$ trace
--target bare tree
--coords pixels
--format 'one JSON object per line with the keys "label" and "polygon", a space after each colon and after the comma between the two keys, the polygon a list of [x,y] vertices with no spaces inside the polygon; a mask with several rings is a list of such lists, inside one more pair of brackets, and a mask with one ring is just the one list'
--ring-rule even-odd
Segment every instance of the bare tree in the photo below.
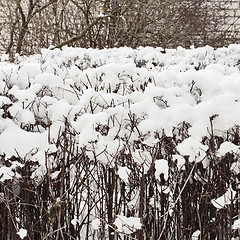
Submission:
{"label": "bare tree", "polygon": [[[216,47],[235,42],[239,37],[239,29],[233,24],[240,19],[237,13],[237,9],[228,11],[229,7],[234,4],[233,0],[218,1],[200,0],[193,1],[185,0],[172,1],[172,0],[157,1],[151,0],[99,0],[95,1],[91,0],[27,0],[29,1],[18,0],[13,2],[5,0],[1,2],[1,8],[4,9],[1,20],[3,28],[0,36],[3,41],[1,41],[2,49],[8,54],[14,55],[15,53],[30,54],[40,51],[41,48],[47,48],[50,46],[61,47],[65,45],[74,46],[99,48],[127,46],[131,47],[146,46],[160,46],[164,48],[174,48],[178,46],[188,47],[192,45],[198,46],[209,45]],[[230,15],[235,18],[231,22],[226,22]]]}

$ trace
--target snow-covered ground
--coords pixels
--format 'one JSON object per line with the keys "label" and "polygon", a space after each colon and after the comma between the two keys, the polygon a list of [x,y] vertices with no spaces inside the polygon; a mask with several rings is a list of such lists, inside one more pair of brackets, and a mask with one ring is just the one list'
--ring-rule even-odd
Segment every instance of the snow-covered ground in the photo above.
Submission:
{"label": "snow-covered ground", "polygon": [[[18,64],[8,63],[6,55],[2,55],[0,65],[0,153],[6,160],[13,156],[39,163],[31,177],[39,182],[47,172],[45,155],[56,152],[59,134],[65,127],[66,120],[71,126],[74,133],[78,148],[86,149],[87,154],[90,159],[96,158],[105,165],[109,164],[116,153],[123,151],[130,151],[136,164],[142,166],[145,172],[149,171],[152,156],[148,151],[134,148],[126,150],[126,143],[131,146],[140,141],[144,146],[153,147],[159,142],[159,136],[177,137],[176,151],[172,157],[176,159],[179,169],[184,169],[185,162],[188,155],[190,163],[202,163],[205,169],[209,166],[210,160],[207,156],[210,147],[203,142],[204,137],[213,135],[225,138],[229,130],[240,126],[240,45],[230,45],[229,47],[215,50],[208,46],[201,48],[187,50],[182,48],[168,50],[163,54],[161,48],[152,48],[148,47],[136,49],[125,48],[100,50],[64,47],[62,51],[57,49],[51,51],[46,49],[42,50],[42,54],[25,57],[18,57]],[[120,232],[130,233],[142,227],[139,219],[118,215],[115,221],[115,225]],[[236,200],[236,192],[230,184],[225,193],[211,200],[214,207],[221,209]],[[15,169],[23,167],[23,163],[17,162],[9,166],[2,161],[0,168],[0,181],[19,178],[18,173]],[[160,179],[161,173],[167,183],[169,176],[169,168],[167,159],[161,158],[155,161],[155,177]],[[219,158],[230,152],[238,157],[240,152],[239,146],[229,141],[224,141],[216,151]],[[118,166],[118,174],[121,180],[128,184],[131,171],[127,166]],[[188,124],[188,135],[183,138],[175,133],[184,122]],[[232,162],[231,169],[236,175],[240,173],[240,162]],[[92,219],[93,229],[98,229],[99,219]],[[27,231],[19,228],[19,236],[23,238],[27,235]],[[131,230],[123,226],[121,222],[130,222]],[[193,235],[193,239],[198,239],[201,231],[197,230]],[[235,216],[236,221],[234,228],[239,228],[239,219]],[[53,179],[60,173],[51,171]],[[72,225],[77,224],[77,220],[72,219]]]}

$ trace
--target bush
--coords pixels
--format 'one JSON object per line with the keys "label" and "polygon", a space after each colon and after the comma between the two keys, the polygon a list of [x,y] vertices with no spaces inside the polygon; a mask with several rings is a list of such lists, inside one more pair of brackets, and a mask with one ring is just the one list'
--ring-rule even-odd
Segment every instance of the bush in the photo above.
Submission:
{"label": "bush", "polygon": [[188,50],[180,48],[176,50],[167,50],[164,55],[159,48],[142,48],[135,50],[126,48],[103,50],[64,48],[64,50],[43,50],[41,55],[18,58],[19,64],[1,63],[1,94],[0,98],[1,114],[0,143],[1,165],[1,183],[0,235],[2,239],[17,239],[25,237],[23,230],[27,230],[26,239],[201,239],[231,239],[239,237],[238,227],[234,220],[238,220],[239,204],[239,94],[238,45],[233,45],[228,48],[214,50],[210,47]]}

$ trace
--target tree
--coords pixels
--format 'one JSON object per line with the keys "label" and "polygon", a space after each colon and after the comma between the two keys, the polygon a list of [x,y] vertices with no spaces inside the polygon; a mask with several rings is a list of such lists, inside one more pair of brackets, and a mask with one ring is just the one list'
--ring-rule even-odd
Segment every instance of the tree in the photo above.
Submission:
{"label": "tree", "polygon": [[[14,12],[10,14],[15,16],[12,17],[15,19],[12,24],[10,34],[10,39],[6,52],[8,54],[10,53],[12,48],[14,44],[14,34],[16,30],[16,25],[18,25],[17,33],[15,41],[16,43],[16,53],[21,53],[24,40],[25,36],[29,29],[29,25],[31,21],[35,16],[38,13],[42,11],[47,8],[57,0],[50,0],[46,2],[41,2],[38,0],[33,1],[33,0],[24,1],[20,0],[16,0],[16,1],[12,3],[13,5]],[[11,10],[10,6],[8,9]]]}
{"label": "tree", "polygon": [[[164,48],[174,48],[178,46],[187,47],[193,45],[197,46],[210,45],[217,47],[235,42],[238,38],[239,29],[232,27],[239,17],[235,14],[237,10],[226,11],[233,4],[233,0],[220,1],[198,0],[193,1],[187,0],[180,0],[176,1],[168,0],[62,0],[24,0],[11,1],[3,0],[0,7],[3,9],[1,19],[3,25],[3,29],[0,36],[3,51],[13,56],[15,53],[24,54],[30,54],[39,52],[41,48],[47,48],[50,46],[61,47],[65,45],[73,46],[98,48],[127,46],[135,48],[139,46],[160,46]],[[234,22],[226,24],[226,19],[233,13],[234,17]]]}

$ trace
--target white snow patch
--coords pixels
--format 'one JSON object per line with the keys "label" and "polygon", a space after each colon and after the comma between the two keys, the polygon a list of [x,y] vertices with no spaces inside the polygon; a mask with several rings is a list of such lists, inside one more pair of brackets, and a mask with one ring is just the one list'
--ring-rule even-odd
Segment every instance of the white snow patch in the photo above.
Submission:
{"label": "white snow patch", "polygon": [[202,231],[199,230],[195,231],[192,235],[192,240],[198,240],[200,236],[201,232]]}
{"label": "white snow patch", "polygon": [[162,173],[164,176],[164,178],[167,182],[168,178],[168,171],[169,173],[168,161],[163,159],[158,159],[160,160],[156,160],[155,163],[155,170],[156,168],[155,175],[156,179],[158,179]]}
{"label": "white snow patch", "polygon": [[25,239],[23,238],[27,237],[27,230],[22,228],[17,232],[17,233],[21,239]]}
{"label": "white snow patch", "polygon": [[203,145],[203,144],[191,137],[190,137],[186,139],[181,143],[177,145],[177,149],[182,156],[189,156],[189,160],[190,162],[194,162],[194,161],[198,162],[202,161],[205,158],[206,154],[207,149],[208,151],[208,146]]}
{"label": "white snow patch", "polygon": [[229,187],[226,192],[226,193],[221,196],[220,197],[216,199],[212,199],[211,202],[215,208],[220,209],[224,208],[227,205],[231,204],[235,197],[236,193],[236,191],[235,191],[230,187]]}
{"label": "white snow patch", "polygon": [[151,156],[149,152],[147,151],[137,149],[135,152],[132,152],[132,156],[134,161],[138,164],[143,166],[144,172],[147,172],[148,168],[149,169],[151,162],[152,157]]}
{"label": "white snow patch", "polygon": [[178,168],[180,168],[181,170],[181,167],[184,171],[184,165],[186,161],[183,156],[176,154],[172,156],[173,160],[177,160],[177,164]]}
{"label": "white snow patch", "polygon": [[131,172],[131,170],[127,167],[119,167],[119,169],[117,173],[122,180],[126,183],[128,183],[129,180],[128,179]]}
{"label": "white snow patch", "polygon": [[240,218],[236,220],[235,220],[233,225],[232,228],[233,229],[240,229]]}
{"label": "white snow patch", "polygon": [[219,150],[218,148],[218,153],[223,156],[227,153],[230,152],[237,153],[239,151],[239,147],[236,145],[230,142],[226,142],[228,141],[225,142],[221,144]]}
{"label": "white snow patch", "polygon": [[117,217],[115,221],[114,220],[114,225],[116,225],[118,231],[126,234],[130,234],[138,230],[139,229],[141,229],[142,225],[140,219],[141,218],[133,217],[126,217],[122,215],[117,215]]}
{"label": "white snow patch", "polygon": [[62,171],[56,171],[52,173],[51,174],[51,178],[53,179],[57,178],[57,177],[60,173]]}
{"label": "white snow patch", "polygon": [[79,222],[80,221],[76,218],[75,218],[71,220],[71,223],[75,228]]}
{"label": "white snow patch", "polygon": [[91,224],[93,229],[96,230],[100,228],[101,221],[99,221],[101,220],[97,218],[91,221],[93,222]]}
{"label": "white snow patch", "polygon": [[47,151],[50,147],[48,143],[47,132],[41,133],[43,134],[37,133],[27,132],[19,128],[15,127],[10,127],[12,128],[8,128],[1,133],[0,138],[0,152],[1,154],[5,153],[7,157],[15,156],[19,155],[22,159],[23,158],[28,154],[33,154],[37,152],[35,151]]}

